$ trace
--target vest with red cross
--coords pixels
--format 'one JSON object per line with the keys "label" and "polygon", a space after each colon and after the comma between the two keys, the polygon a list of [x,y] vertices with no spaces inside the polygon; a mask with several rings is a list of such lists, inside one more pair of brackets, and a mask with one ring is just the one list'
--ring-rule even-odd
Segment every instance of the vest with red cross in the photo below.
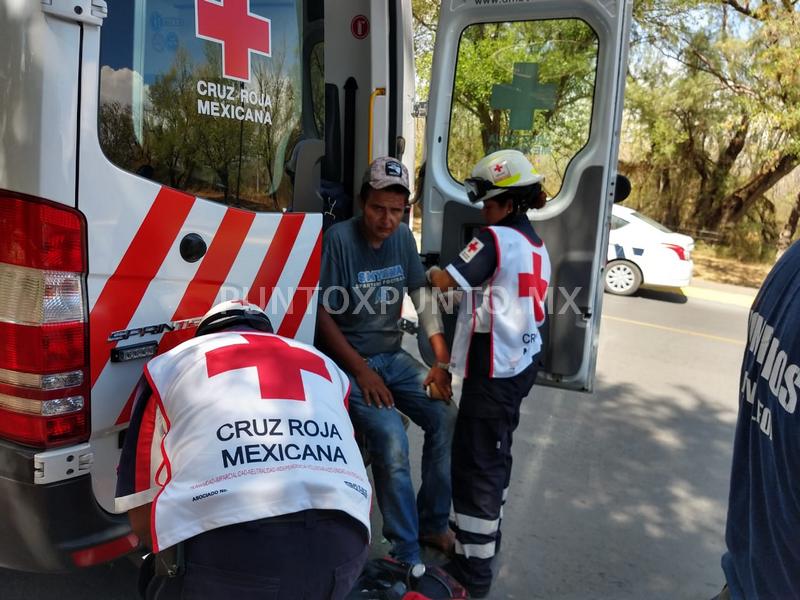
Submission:
{"label": "vest with red cross", "polygon": [[[149,430],[152,440],[139,440],[137,466],[149,471],[149,493],[137,493],[138,505],[152,499],[151,526],[154,549],[166,548],[210,529],[310,509],[339,509],[361,522],[369,533],[370,486],[346,407],[350,384],[347,375],[330,359],[312,347],[287,338],[254,331],[233,331],[199,336],[148,362],[145,373],[153,392],[155,427],[139,426],[140,438]],[[116,499],[119,509],[128,508],[125,497]]]}
{"label": "vest with red cross", "polygon": [[[487,228],[493,235],[497,252],[497,266],[493,275],[481,288],[469,290],[460,304],[451,357],[452,369],[457,374],[469,377],[468,358],[471,338],[474,333],[489,333],[491,337],[490,377],[505,378],[517,375],[528,367],[540,351],[542,342],[539,330],[545,319],[545,299],[551,274],[551,264],[544,243],[535,243],[518,230],[510,227],[493,226]],[[475,252],[466,247],[464,252]]]}

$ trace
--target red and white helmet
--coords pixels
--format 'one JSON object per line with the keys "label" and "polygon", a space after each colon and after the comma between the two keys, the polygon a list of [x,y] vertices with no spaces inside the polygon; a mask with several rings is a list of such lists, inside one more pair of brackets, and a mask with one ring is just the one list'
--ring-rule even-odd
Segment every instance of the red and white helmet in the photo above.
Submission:
{"label": "red and white helmet", "polygon": [[542,182],[544,178],[535,168],[522,152],[515,150],[499,150],[484,157],[473,167],[470,178],[464,181],[470,201],[474,203],[492,198],[512,189],[526,188]]}
{"label": "red and white helmet", "polygon": [[273,328],[270,320],[264,310],[258,306],[245,300],[232,300],[220,303],[211,308],[204,316],[198,326],[195,336],[218,332],[237,325],[245,325],[257,330],[273,334]]}

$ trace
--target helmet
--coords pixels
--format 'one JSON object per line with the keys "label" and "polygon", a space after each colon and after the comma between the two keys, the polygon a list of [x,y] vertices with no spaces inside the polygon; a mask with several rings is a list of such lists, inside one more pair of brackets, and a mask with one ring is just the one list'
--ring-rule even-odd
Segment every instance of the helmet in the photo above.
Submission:
{"label": "helmet", "polygon": [[198,326],[195,336],[218,332],[236,325],[246,325],[254,329],[268,333],[273,333],[272,324],[266,313],[260,307],[245,300],[224,301],[210,309],[203,317]]}
{"label": "helmet", "polygon": [[523,153],[517,150],[499,150],[484,157],[473,167],[470,178],[464,181],[469,200],[473,203],[492,198],[512,189],[527,188],[542,182],[544,177],[539,174]]}

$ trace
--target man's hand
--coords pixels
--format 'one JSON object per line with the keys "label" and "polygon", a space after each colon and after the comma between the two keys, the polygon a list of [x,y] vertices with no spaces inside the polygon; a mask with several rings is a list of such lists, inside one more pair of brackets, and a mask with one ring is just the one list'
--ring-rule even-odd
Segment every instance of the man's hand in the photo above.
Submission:
{"label": "man's hand", "polygon": [[435,366],[430,369],[428,374],[422,385],[427,388],[433,382],[444,397],[442,399],[449,404],[452,399],[451,374],[446,370]]}
{"label": "man's hand", "polygon": [[355,375],[356,380],[362,392],[365,402],[369,406],[375,405],[378,408],[394,408],[394,402],[391,392],[386,386],[381,376],[366,364]]}

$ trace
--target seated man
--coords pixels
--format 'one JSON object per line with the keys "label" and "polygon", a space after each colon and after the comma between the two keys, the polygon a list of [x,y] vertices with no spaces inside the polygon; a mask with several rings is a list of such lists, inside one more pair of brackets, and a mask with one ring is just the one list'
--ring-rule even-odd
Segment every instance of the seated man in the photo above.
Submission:
{"label": "seated man", "polygon": [[217,305],[201,321],[195,338],[148,362],[141,382],[119,465],[116,504],[118,511],[128,510],[134,532],[156,553],[157,576],[150,579],[145,595],[149,599],[273,598],[277,600],[308,598],[342,600],[352,587],[366,559],[369,535],[370,486],[346,410],[349,379],[331,360],[312,347],[273,334],[268,316],[258,307],[238,300]]}
{"label": "seated man", "polygon": [[[451,497],[450,468],[451,444],[456,414],[450,399],[449,354],[426,279],[411,232],[402,220],[410,195],[407,170],[398,160],[378,157],[365,172],[360,195],[363,215],[332,226],[324,236],[320,284],[322,305],[318,314],[318,342],[348,374],[351,381],[350,414],[357,430],[365,435],[371,457],[376,493],[384,524],[383,534],[393,545],[391,555],[405,563],[420,562],[419,540],[449,553],[454,540],[448,526]],[[416,305],[422,329],[430,340],[438,363],[429,370],[401,349],[402,333],[398,326],[403,297],[406,290]],[[410,473],[408,440],[402,419],[395,406],[426,432],[422,456],[422,482],[416,502]],[[427,396],[425,387],[432,383],[443,393],[444,401]]]}

